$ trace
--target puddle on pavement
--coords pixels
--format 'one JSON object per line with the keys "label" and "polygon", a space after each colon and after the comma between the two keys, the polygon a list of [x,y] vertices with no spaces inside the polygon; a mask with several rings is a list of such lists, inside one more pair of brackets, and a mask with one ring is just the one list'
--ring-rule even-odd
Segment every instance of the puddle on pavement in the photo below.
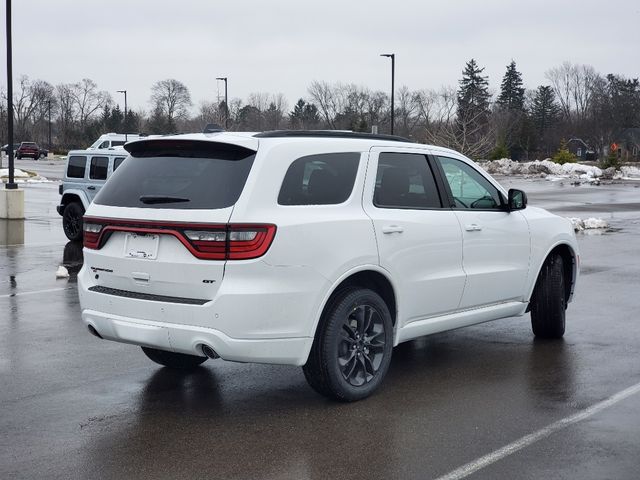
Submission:
{"label": "puddle on pavement", "polygon": [[69,241],[65,246],[63,253],[62,265],[68,270],[70,274],[77,274],[81,268],[83,264],[83,246],[82,242],[75,242]]}

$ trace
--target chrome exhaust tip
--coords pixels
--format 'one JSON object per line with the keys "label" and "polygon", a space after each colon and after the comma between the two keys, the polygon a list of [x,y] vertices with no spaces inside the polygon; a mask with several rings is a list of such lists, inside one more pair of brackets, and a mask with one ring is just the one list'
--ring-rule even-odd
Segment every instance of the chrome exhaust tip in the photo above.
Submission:
{"label": "chrome exhaust tip", "polygon": [[202,353],[206,356],[211,359],[215,359],[219,358],[219,356],[210,346],[203,344],[201,346]]}
{"label": "chrome exhaust tip", "polygon": [[101,335],[97,332],[97,331],[92,325],[88,325],[88,329],[91,334],[96,337],[100,339],[102,339]]}

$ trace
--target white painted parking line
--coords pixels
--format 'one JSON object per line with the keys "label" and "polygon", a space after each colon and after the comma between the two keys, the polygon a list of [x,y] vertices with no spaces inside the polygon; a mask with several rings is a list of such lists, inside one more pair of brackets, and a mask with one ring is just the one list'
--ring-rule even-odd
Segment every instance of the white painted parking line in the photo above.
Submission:
{"label": "white painted parking line", "polygon": [[533,433],[527,435],[497,450],[466,464],[447,474],[438,478],[437,480],[457,480],[462,479],[534,443],[576,423],[586,419],[614,405],[627,398],[640,392],[640,382],[622,391],[617,393],[605,400],[583,410],[578,413],[555,422]]}
{"label": "white painted parking line", "polygon": [[0,295],[0,298],[8,298],[12,297],[28,295],[46,293],[60,291],[69,290],[75,287],[65,287],[61,288],[46,289],[35,291],[19,292],[8,294],[6,294]]}

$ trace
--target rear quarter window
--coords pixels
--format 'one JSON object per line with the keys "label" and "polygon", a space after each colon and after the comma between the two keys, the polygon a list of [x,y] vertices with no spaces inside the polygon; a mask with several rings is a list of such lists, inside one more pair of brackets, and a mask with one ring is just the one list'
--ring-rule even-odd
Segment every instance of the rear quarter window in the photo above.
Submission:
{"label": "rear quarter window", "polygon": [[236,203],[243,189],[255,157],[254,151],[238,146],[216,142],[157,140],[138,144],[132,147],[131,155],[121,164],[95,198],[93,202],[104,205],[128,207],[185,209],[218,209],[230,207]]}
{"label": "rear quarter window", "polygon": [[290,165],[285,175],[278,197],[278,205],[319,205],[340,204],[347,200],[353,189],[361,154],[352,152],[311,155],[299,158]]}
{"label": "rear quarter window", "polygon": [[99,180],[106,180],[109,161],[109,157],[92,157],[90,164],[90,179]]}
{"label": "rear quarter window", "polygon": [[85,178],[86,162],[87,158],[84,156],[70,156],[68,160],[67,173],[67,177],[72,178]]}

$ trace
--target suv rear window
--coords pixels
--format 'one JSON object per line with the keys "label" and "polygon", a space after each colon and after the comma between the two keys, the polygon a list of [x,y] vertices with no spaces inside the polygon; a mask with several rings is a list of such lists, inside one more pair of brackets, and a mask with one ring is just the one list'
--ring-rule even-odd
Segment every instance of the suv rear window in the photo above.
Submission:
{"label": "suv rear window", "polygon": [[238,146],[214,142],[157,140],[135,144],[131,148],[131,156],[117,168],[109,180],[94,199],[94,203],[111,206],[182,209],[215,209],[226,208],[235,204],[243,189],[255,157],[254,151]]}
{"label": "suv rear window", "polygon": [[85,178],[86,160],[86,156],[72,156],[68,158],[67,177],[74,178]]}
{"label": "suv rear window", "polygon": [[278,198],[278,205],[319,205],[338,204],[347,200],[353,188],[361,153],[329,153],[302,157],[294,161],[286,172]]}

